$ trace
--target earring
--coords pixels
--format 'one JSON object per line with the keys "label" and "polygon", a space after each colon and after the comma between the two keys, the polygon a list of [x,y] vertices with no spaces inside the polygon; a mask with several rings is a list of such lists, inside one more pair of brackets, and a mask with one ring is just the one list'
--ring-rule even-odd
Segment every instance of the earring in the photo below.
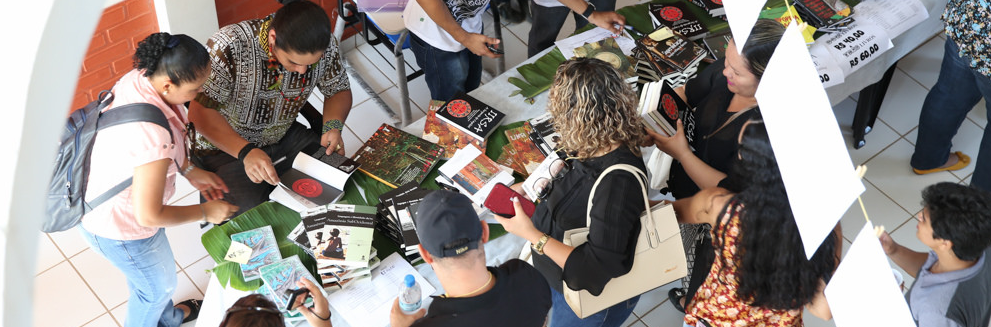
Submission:
{"label": "earring", "polygon": [[163,93],[163,95],[168,95],[168,90],[165,90]]}

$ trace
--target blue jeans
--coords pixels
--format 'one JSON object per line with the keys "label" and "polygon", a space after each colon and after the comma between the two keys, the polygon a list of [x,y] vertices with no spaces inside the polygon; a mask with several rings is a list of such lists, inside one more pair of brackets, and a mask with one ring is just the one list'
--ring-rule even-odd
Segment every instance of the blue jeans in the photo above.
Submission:
{"label": "blue jeans", "polygon": [[417,63],[423,71],[425,80],[433,100],[449,101],[459,92],[467,93],[475,89],[480,85],[482,66],[481,57],[466,49],[456,52],[451,52],[438,49],[425,42],[414,34],[410,33],[411,47]]}
{"label": "blue jeans", "polygon": [[561,293],[551,287],[552,299],[552,307],[550,315],[549,327],[616,327],[621,326],[632,313],[634,308],[638,302],[640,295],[636,296],[583,319],[578,318],[574,311],[569,307]]}
{"label": "blue jeans", "polygon": [[125,274],[130,294],[127,304],[127,316],[124,326],[142,326],[175,327],[180,325],[183,319],[183,310],[174,307],[171,298],[177,285],[175,260],[163,227],[153,236],[145,239],[124,241],[105,238],[90,233],[80,226],[80,231],[93,250],[99,253]]}
{"label": "blue jeans", "polygon": [[[947,38],[939,78],[925,99],[920,116],[918,134],[915,151],[911,159],[911,167],[918,169],[931,169],[944,165],[949,157],[952,144],[952,139],[965,119],[967,114],[983,97],[986,101],[988,115],[991,119],[991,79],[970,68],[970,57],[960,57],[955,43]],[[972,185],[991,192],[991,130],[985,129],[975,165],[975,170],[971,180]]]}

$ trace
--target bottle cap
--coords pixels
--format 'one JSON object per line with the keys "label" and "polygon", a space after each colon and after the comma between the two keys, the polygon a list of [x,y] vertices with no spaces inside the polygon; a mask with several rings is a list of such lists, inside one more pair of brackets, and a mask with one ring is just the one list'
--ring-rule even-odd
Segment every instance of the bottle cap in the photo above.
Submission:
{"label": "bottle cap", "polygon": [[406,287],[411,287],[416,283],[415,278],[413,275],[409,274],[407,274],[404,279],[404,283]]}

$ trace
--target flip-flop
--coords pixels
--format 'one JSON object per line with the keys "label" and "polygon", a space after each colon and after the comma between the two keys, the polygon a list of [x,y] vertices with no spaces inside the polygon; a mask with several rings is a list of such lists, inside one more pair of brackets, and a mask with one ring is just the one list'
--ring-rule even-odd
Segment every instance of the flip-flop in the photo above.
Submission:
{"label": "flip-flop", "polygon": [[184,305],[190,309],[189,314],[182,322],[183,323],[189,322],[197,319],[200,311],[201,303],[202,305],[202,300],[189,299],[176,304],[179,305]]}
{"label": "flip-flop", "polygon": [[968,166],[971,160],[969,156],[959,151],[952,153],[958,157],[958,162],[953,165],[946,167],[941,167],[930,169],[925,169],[925,170],[913,168],[913,172],[916,174],[921,175],[944,171],[953,171],[962,169]]}
{"label": "flip-flop", "polygon": [[681,288],[676,288],[669,289],[668,295],[669,301],[674,307],[678,312],[683,313],[685,312],[685,308],[680,303],[681,299],[686,296],[685,291]]}

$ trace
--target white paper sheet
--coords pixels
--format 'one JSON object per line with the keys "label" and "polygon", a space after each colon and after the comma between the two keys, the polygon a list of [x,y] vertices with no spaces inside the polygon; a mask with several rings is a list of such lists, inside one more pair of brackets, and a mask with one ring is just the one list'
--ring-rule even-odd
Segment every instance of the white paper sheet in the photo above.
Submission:
{"label": "white paper sheet", "polygon": [[388,325],[390,313],[393,303],[399,293],[400,287],[405,275],[412,274],[421,288],[421,295],[423,302],[423,308],[427,308],[431,300],[430,296],[437,290],[396,252],[380,262],[379,266],[371,271],[371,277],[351,282],[342,290],[335,291],[328,296],[329,304],[352,326],[360,326],[379,327]]}
{"label": "white paper sheet", "polygon": [[870,62],[880,57],[885,52],[894,46],[885,28],[871,22],[859,21],[850,25],[846,31],[825,36],[817,40],[816,44],[822,43],[826,49],[843,71],[847,75],[865,66]]}
{"label": "white paper sheet", "polygon": [[816,67],[822,86],[825,88],[843,83],[845,79],[845,75],[843,71],[822,43],[816,43],[808,50]]}
{"label": "white paper sheet", "polygon": [[292,167],[297,170],[313,177],[322,182],[339,189],[343,190],[346,183],[350,175],[340,170],[330,166],[325,163],[302,152],[300,152],[293,161]]}
{"label": "white paper sheet", "polygon": [[728,21],[738,53],[742,52],[742,47],[748,38],[750,33],[758,18],[765,1],[761,0],[735,0],[731,1],[723,1],[723,5],[726,13],[726,17]]}
{"label": "white paper sheet", "polygon": [[789,26],[771,58],[759,85],[756,95],[765,123],[807,256],[811,256],[852,203],[865,190],[861,180],[857,177],[829,101],[821,83],[800,31],[794,23]]}
{"label": "white paper sheet", "polygon": [[929,16],[928,11],[923,3],[917,0],[871,0],[867,1],[863,1],[853,8],[853,17],[859,21],[868,21],[883,27],[892,39],[896,37],[912,27],[926,20]]}
{"label": "white paper sheet", "polygon": [[837,327],[882,326],[916,327],[910,310],[900,289],[880,243],[874,233],[872,223],[866,223],[847,252],[824,292]]}
{"label": "white paper sheet", "polygon": [[621,35],[614,34],[608,30],[596,26],[595,28],[555,42],[555,44],[560,50],[565,59],[569,59],[574,57],[574,49],[583,46],[588,43],[594,43],[602,40],[606,38],[614,38],[617,44],[624,54],[628,56],[632,54],[632,51],[636,46],[635,42],[624,29]]}

